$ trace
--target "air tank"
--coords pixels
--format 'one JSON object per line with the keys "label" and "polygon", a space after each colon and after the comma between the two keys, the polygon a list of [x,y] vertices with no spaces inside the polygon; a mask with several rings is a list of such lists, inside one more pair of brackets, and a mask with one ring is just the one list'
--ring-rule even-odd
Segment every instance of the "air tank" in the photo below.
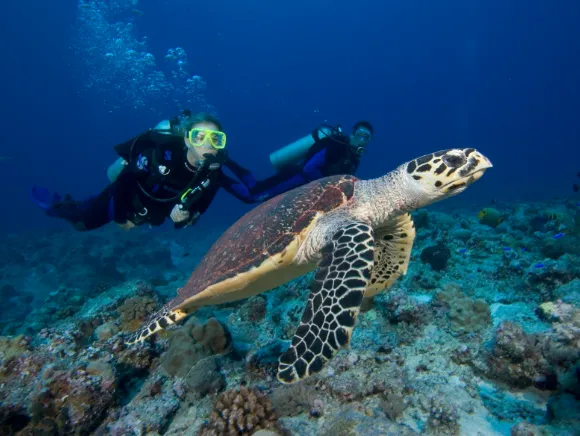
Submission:
{"label": "air tank", "polygon": [[[310,149],[315,142],[313,134],[311,133],[280,149],[270,154],[270,160],[271,164],[276,171],[280,171],[284,167],[295,164],[304,159]],[[318,129],[318,137],[321,138],[328,136],[332,133],[330,127],[323,126]]]}

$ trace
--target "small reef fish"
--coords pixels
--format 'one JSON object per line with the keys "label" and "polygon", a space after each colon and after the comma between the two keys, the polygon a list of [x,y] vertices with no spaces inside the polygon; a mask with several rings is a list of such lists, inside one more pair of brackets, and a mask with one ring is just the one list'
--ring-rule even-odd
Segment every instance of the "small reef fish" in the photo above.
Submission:
{"label": "small reef fish", "polygon": [[477,214],[477,219],[478,217],[480,223],[494,228],[498,225],[504,220],[502,214],[498,210],[493,208],[488,207],[483,209]]}
{"label": "small reef fish", "polygon": [[543,217],[548,221],[564,221],[567,217],[565,213],[553,211],[548,211],[544,212]]}

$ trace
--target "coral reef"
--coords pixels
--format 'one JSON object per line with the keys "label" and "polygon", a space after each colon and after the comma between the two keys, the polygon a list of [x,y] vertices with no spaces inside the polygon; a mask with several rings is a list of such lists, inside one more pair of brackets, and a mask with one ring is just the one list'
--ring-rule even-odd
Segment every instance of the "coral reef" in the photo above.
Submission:
{"label": "coral reef", "polygon": [[489,304],[483,299],[472,299],[466,296],[462,293],[457,285],[447,284],[442,291],[437,293],[436,298],[449,306],[449,318],[453,329],[458,332],[478,332],[488,327],[491,323],[491,314]]}
{"label": "coral reef", "polygon": [[319,417],[323,415],[324,411],[324,403],[319,399],[314,385],[310,382],[305,382],[294,385],[277,387],[270,396],[273,406],[279,416],[296,416],[302,413],[310,413],[311,416]]}
{"label": "coral reef", "polygon": [[580,361],[580,309],[574,307],[568,304],[557,301],[556,303],[548,302],[540,306],[543,316],[553,322],[553,327],[552,334],[545,339],[543,351],[547,359],[554,364],[563,367],[572,367]]}
{"label": "coral reef", "polygon": [[420,258],[422,262],[429,264],[434,271],[441,271],[445,269],[451,254],[449,248],[442,243],[436,245],[424,248],[421,253]]}
{"label": "coral reef", "polygon": [[548,375],[551,371],[548,363],[542,355],[540,349],[540,343],[537,337],[526,334],[518,324],[506,321],[501,324],[496,330],[495,343],[493,350],[489,357],[488,363],[489,367],[489,376],[496,378],[516,387],[523,388],[533,385],[534,381],[538,378]]}
{"label": "coral reef", "polygon": [[245,321],[252,322],[257,322],[262,320],[265,318],[267,310],[267,300],[262,296],[258,296],[250,299],[240,309],[240,318]]}
{"label": "coral reef", "polygon": [[129,297],[116,309],[120,316],[121,328],[125,331],[134,331],[158,308],[158,304],[153,298],[145,296],[140,296],[136,297]]}
{"label": "coral reef", "polygon": [[228,334],[224,327],[215,319],[211,318],[204,324],[200,323],[197,318],[190,318],[185,325],[173,334],[169,340],[169,345],[167,350],[161,359],[160,364],[169,375],[185,378],[195,364],[205,358],[217,354],[222,354],[229,351],[230,339]]}
{"label": "coral reef", "polygon": [[459,425],[458,421],[459,417],[454,405],[450,405],[437,398],[432,398],[429,413],[429,417],[427,423],[427,429],[434,434],[459,434]]}
{"label": "coral reef", "polygon": [[123,335],[137,328],[175,294],[208,247],[220,234],[220,229],[208,229],[189,241],[171,232],[152,232],[147,236],[110,230],[87,233],[69,231],[0,236],[0,427],[0,434],[190,435],[203,434],[248,434],[351,435],[362,434],[573,435],[580,421],[580,209],[571,199],[538,203],[492,204],[497,213],[490,223],[477,219],[478,209],[456,210],[453,214],[431,209],[414,212],[417,234],[408,273],[359,314],[349,348],[339,351],[320,374],[288,387],[275,380],[279,356],[287,348],[303,313],[312,273],[271,291],[239,302],[201,308],[193,316],[141,345],[126,347]]}
{"label": "coral reef", "polygon": [[232,435],[251,434],[262,429],[275,428],[277,423],[278,418],[270,400],[266,395],[255,389],[251,390],[245,387],[224,392],[219,395],[216,400],[209,418],[209,421],[200,433],[200,436]]}

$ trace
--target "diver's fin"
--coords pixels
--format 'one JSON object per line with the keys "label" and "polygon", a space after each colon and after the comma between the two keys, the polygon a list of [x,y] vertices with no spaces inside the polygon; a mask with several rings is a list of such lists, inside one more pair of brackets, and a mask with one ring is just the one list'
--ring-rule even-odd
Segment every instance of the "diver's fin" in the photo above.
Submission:
{"label": "diver's fin", "polygon": [[57,203],[61,202],[62,198],[59,194],[51,192],[48,189],[37,186],[33,186],[30,193],[32,201],[43,210],[48,211]]}

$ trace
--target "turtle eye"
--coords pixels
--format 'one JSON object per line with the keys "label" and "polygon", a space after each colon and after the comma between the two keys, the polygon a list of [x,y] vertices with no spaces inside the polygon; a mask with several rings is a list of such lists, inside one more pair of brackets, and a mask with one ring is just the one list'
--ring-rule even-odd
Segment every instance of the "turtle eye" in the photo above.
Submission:
{"label": "turtle eye", "polygon": [[466,163],[466,159],[464,155],[452,154],[447,154],[442,157],[442,158],[445,163],[450,167],[452,168],[456,168]]}

